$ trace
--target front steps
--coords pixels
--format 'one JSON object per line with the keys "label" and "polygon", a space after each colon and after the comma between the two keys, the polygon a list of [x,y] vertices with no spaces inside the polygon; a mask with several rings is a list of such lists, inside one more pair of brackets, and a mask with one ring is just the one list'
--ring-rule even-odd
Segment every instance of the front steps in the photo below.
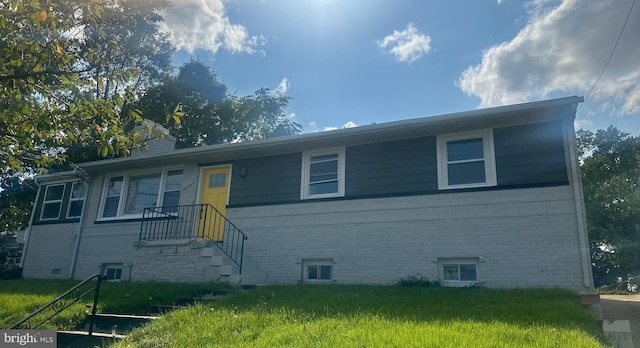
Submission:
{"label": "front steps", "polygon": [[131,281],[165,281],[169,280],[180,282],[227,282],[233,284],[239,284],[241,279],[239,267],[212,241],[197,239],[184,239],[180,240],[160,241],[136,241],[131,276]]}
{"label": "front steps", "polygon": [[117,314],[96,314],[94,317],[94,328],[91,337],[88,332],[89,327],[89,317],[86,318],[84,323],[79,326],[78,330],[70,331],[57,331],[57,347],[64,348],[70,347],[74,348],[95,347],[105,347],[114,342],[122,339],[135,328],[142,326],[158,318],[154,316],[125,315]]}
{"label": "front steps", "polygon": [[244,286],[258,286],[275,284],[272,280],[268,278],[265,272],[245,254],[243,260],[242,274],[240,274],[240,267],[231,260],[213,241],[199,239],[183,240],[153,241],[136,241],[131,273],[131,281],[165,281],[169,280],[181,282],[208,282],[212,281],[225,282],[235,285]]}

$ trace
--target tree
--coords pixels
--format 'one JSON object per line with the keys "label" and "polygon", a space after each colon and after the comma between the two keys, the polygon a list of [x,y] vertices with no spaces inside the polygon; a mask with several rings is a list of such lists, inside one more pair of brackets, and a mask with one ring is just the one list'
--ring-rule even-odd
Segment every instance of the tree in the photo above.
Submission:
{"label": "tree", "polygon": [[31,212],[37,191],[37,186],[33,181],[33,179],[14,176],[10,178],[5,179],[0,186],[0,232],[4,232],[8,231],[15,232],[26,228],[28,223]]}
{"label": "tree", "polygon": [[640,274],[640,137],[634,137],[611,126],[605,130],[599,130],[595,133],[582,130],[578,131],[578,142],[582,160],[581,169],[594,274],[595,286],[613,285],[620,279],[627,279],[631,276]]}
{"label": "tree", "polygon": [[[125,155],[140,135],[126,129],[124,125],[141,121],[141,116],[134,108],[123,112],[126,102],[135,98],[136,88],[161,77],[170,65],[166,63],[172,51],[167,39],[152,28],[160,18],[152,11],[167,4],[159,0],[150,2],[128,1],[73,0],[64,1],[29,0],[14,1],[0,1],[0,54],[2,61],[0,65],[0,171],[4,177],[39,168],[45,168],[64,157],[66,149],[74,145],[81,147],[91,146],[99,156]],[[150,54],[152,47],[157,54]]]}
{"label": "tree", "polygon": [[[302,130],[300,125],[287,119],[285,113],[289,101],[288,97],[274,93],[268,89],[260,89],[251,95],[242,97],[229,94],[226,85],[220,81],[214,70],[202,62],[192,60],[182,66],[177,75],[166,79],[160,85],[150,88],[135,106],[147,117],[165,126],[177,140],[176,147],[181,148],[259,139],[271,136],[297,134]],[[174,117],[177,112],[181,117]]]}
{"label": "tree", "polygon": [[[169,3],[165,0],[102,0],[104,11],[100,21],[94,26],[86,26],[83,32],[84,39],[81,46],[84,51],[92,50],[102,58],[97,64],[90,66],[91,70],[89,75],[92,79],[95,98],[105,98],[119,92],[128,87],[138,93],[142,92],[147,88],[158,83],[168,76],[173,70],[171,57],[175,49],[171,43],[167,34],[158,32],[157,24],[164,20],[157,12],[168,7]],[[129,69],[135,69],[137,73],[134,79],[120,81],[112,79],[118,71],[125,71]],[[118,82],[125,82],[121,86]]]}

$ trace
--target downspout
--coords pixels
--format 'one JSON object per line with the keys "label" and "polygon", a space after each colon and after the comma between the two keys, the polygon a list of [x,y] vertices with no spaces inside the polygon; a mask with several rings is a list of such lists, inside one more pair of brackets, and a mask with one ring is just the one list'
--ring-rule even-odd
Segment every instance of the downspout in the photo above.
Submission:
{"label": "downspout", "polygon": [[[76,238],[72,256],[69,272],[68,278],[73,279],[75,272],[79,250],[81,237],[86,214],[87,214],[87,207],[89,202],[89,198],[91,193],[91,186],[88,180],[86,180],[87,186],[87,191],[85,194],[85,199],[79,221],[78,226],[76,229]],[[77,168],[74,166],[74,172],[77,172]]]}
{"label": "downspout", "polygon": [[[578,165],[577,145],[575,131],[573,124],[565,120],[565,138],[568,139],[569,160],[573,185],[573,191],[576,213],[581,260],[582,262],[584,287],[593,288],[593,280],[587,230],[586,214],[584,206],[584,200],[582,188],[582,183],[580,169]],[[574,110],[575,113],[575,105]]]}
{"label": "downspout", "polygon": [[34,182],[38,188],[36,197],[33,205],[31,214],[28,226],[25,233],[25,244],[22,253],[19,267],[24,269],[24,264],[27,253],[30,237],[32,227],[35,217],[37,207],[41,194],[41,187],[37,177],[35,177]]}

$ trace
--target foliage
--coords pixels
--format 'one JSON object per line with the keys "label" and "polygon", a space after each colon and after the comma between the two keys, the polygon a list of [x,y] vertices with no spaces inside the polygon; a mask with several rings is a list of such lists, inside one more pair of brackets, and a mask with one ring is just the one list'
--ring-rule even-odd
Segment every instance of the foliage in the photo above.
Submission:
{"label": "foliage", "polygon": [[420,274],[415,274],[399,279],[394,282],[395,285],[406,287],[440,287],[439,281],[431,281],[427,278]]}
{"label": "foliage", "polygon": [[[208,293],[226,293],[235,291],[226,283],[177,283],[155,282],[106,282],[101,288],[98,313],[123,313],[150,314],[150,305],[171,305],[177,303],[183,303],[188,299],[198,298]],[[44,305],[53,299],[79,283],[79,280],[2,280],[0,284],[0,311],[0,328],[9,327],[36,309]],[[89,297],[58,315],[46,327],[62,327],[70,329],[83,320],[85,311],[85,304],[90,303],[93,299]]]}
{"label": "foliage", "polygon": [[578,143],[582,159],[581,169],[592,259],[595,285],[615,287],[618,283],[624,282],[632,276],[640,274],[640,154],[640,137],[634,137],[611,126],[607,129],[594,132],[578,130]]}
{"label": "foliage", "polygon": [[303,285],[299,286],[275,286],[259,288],[248,293],[235,294],[220,300],[171,313],[132,333],[115,347],[145,347],[168,346],[196,347],[467,347],[603,347],[601,333],[596,320],[588,310],[581,305],[576,294],[563,290],[508,290],[401,287],[395,286]]}
{"label": "foliage", "polygon": [[284,114],[290,98],[272,92],[268,89],[260,89],[252,95],[241,97],[229,94],[226,85],[220,81],[214,70],[202,62],[192,60],[182,66],[177,75],[165,79],[162,84],[149,88],[139,102],[134,107],[140,110],[148,118],[165,126],[176,139],[176,148],[183,148],[265,138],[270,136],[296,134],[301,131],[300,125],[288,120]]}
{"label": "foliage", "polygon": [[14,176],[3,180],[0,184],[0,232],[10,231],[14,232],[25,229],[27,226],[37,191],[37,187],[33,180],[29,178],[22,178],[18,176]]}
{"label": "foliage", "polygon": [[0,279],[17,279],[21,277],[21,270],[19,267],[19,263],[22,252],[22,245],[17,242],[15,233],[3,232],[0,235]]}
{"label": "foliage", "polygon": [[[158,34],[153,25],[160,19],[152,11],[165,5],[161,2],[78,0],[60,1],[24,0],[20,1],[2,1],[0,8],[0,54],[2,61],[0,65],[0,173],[11,176],[28,168],[45,168],[64,157],[65,148],[72,145],[89,146],[101,156],[126,154],[136,139],[135,133],[124,129],[125,124],[142,120],[136,110],[122,111],[127,101],[135,97],[135,86],[160,77],[162,71],[167,69],[167,60],[171,52],[167,39]],[[148,48],[154,48],[157,54],[152,55]]]}

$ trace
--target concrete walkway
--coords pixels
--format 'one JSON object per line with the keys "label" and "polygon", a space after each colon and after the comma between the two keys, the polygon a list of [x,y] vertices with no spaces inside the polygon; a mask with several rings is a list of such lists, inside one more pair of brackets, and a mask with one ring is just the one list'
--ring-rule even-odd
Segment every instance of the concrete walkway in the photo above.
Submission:
{"label": "concrete walkway", "polygon": [[601,295],[600,299],[604,320],[628,320],[631,327],[632,341],[634,345],[634,348],[640,348],[640,295]]}

